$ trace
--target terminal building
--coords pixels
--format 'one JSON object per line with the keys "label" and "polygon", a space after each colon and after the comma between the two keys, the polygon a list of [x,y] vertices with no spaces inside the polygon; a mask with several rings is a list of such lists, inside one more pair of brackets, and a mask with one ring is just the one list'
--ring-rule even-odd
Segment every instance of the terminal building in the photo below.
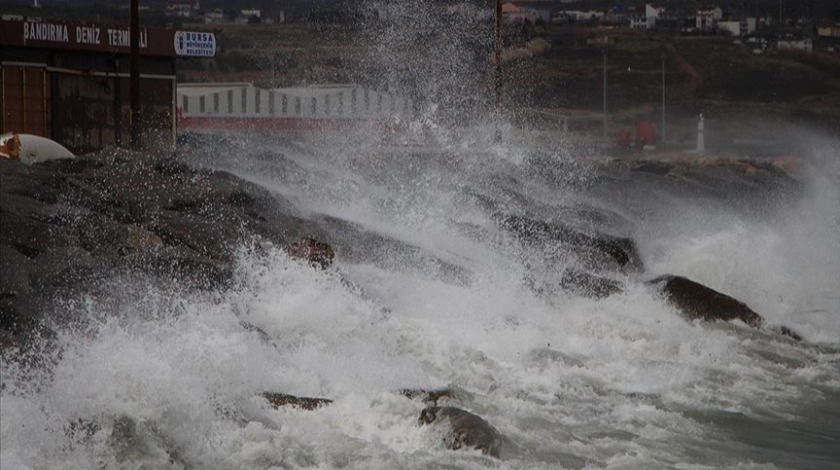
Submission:
{"label": "terminal building", "polygon": [[259,88],[250,83],[183,83],[177,85],[177,101],[178,125],[180,129],[196,131],[236,130],[257,131],[302,132],[348,129],[366,125],[372,125],[379,128],[392,129],[406,122],[414,114],[411,100],[390,93],[371,90],[358,85],[330,85],[284,88]]}
{"label": "terminal building", "polygon": [[[33,134],[53,139],[76,153],[91,152],[114,144],[119,145],[129,140],[130,118],[130,84],[129,65],[130,39],[128,26],[57,20],[3,17],[0,21],[0,134],[11,132]],[[141,145],[147,149],[173,147],[176,135],[176,97],[175,58],[180,57],[213,57],[217,41],[212,33],[182,31],[160,28],[140,27],[140,115]]]}

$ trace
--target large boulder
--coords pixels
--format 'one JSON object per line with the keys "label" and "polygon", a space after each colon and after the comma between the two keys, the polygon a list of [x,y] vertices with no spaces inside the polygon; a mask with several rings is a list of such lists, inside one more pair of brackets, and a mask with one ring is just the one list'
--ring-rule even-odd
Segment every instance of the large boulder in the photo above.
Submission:
{"label": "large boulder", "polygon": [[548,221],[522,215],[508,214],[500,214],[494,217],[502,227],[516,235],[524,244],[541,243],[550,243],[567,250],[586,268],[597,272],[610,271],[637,272],[642,270],[643,265],[634,241],[630,238],[624,237],[619,237],[593,230],[582,230],[568,226],[558,221]]}
{"label": "large boulder", "polygon": [[[687,318],[691,320],[714,321],[731,321],[738,320],[753,328],[761,328],[765,326],[765,322],[763,318],[744,303],[736,299],[684,277],[673,275],[663,275],[647,282],[659,289],[670,304],[676,308]],[[796,340],[801,340],[800,336],[788,327],[780,326],[771,329],[776,332],[790,337]]]}
{"label": "large boulder", "polygon": [[623,291],[623,286],[619,281],[596,275],[585,271],[572,269],[568,269],[564,272],[559,285],[565,290],[584,297],[597,298],[604,298]]}
{"label": "large boulder", "polygon": [[720,321],[728,321],[739,320],[748,325],[757,328],[762,326],[763,318],[744,303],[738,300],[682,276],[670,275],[663,275],[647,282],[659,288],[667,300],[687,318],[691,320]]}
{"label": "large boulder", "polygon": [[499,458],[504,440],[503,436],[495,428],[482,418],[459,408],[431,406],[422,410],[418,422],[422,425],[440,426],[443,433],[444,446],[448,449],[455,450],[467,448],[480,450],[484,454]]}
{"label": "large boulder", "polygon": [[283,247],[304,233],[318,233],[317,228],[300,217],[290,203],[260,187],[225,172],[193,168],[169,156],[151,156],[113,150],[106,154],[26,165],[0,158],[0,303],[0,348],[26,346],[33,337],[50,337],[48,329],[56,323],[74,320],[53,315],[54,305],[67,298],[97,291],[107,296],[110,280],[122,274],[155,276],[165,282],[173,281],[190,288],[209,289],[229,286],[238,247],[256,238]]}
{"label": "large boulder", "polygon": [[319,241],[311,237],[304,237],[297,241],[287,246],[285,250],[291,257],[302,259],[308,262],[311,266],[325,269],[331,265],[335,256],[334,250],[329,244]]}

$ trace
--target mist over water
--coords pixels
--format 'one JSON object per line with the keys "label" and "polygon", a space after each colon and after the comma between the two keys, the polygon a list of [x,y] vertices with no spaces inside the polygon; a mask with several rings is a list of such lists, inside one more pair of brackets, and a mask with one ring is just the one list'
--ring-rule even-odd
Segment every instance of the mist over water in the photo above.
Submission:
{"label": "mist over water", "polygon": [[[306,218],[323,222],[337,255],[334,267],[321,272],[258,240],[240,249],[233,287],[223,291],[198,293],[144,279],[115,279],[112,298],[80,298],[65,307],[88,321],[62,330],[50,370],[40,371],[4,358],[0,458],[4,468],[722,468],[833,468],[840,459],[840,173],[840,142],[813,135],[800,172],[801,192],[752,196],[696,192],[686,184],[657,183],[641,174],[612,175],[590,157],[596,150],[572,146],[565,137],[502,125],[503,141],[494,144],[495,122],[488,112],[459,127],[437,115],[448,94],[418,104],[420,112],[402,133],[384,136],[373,131],[300,137],[219,135],[181,151],[180,157],[196,165],[229,171],[268,189]],[[527,214],[636,240],[645,269],[616,273],[626,290],[601,300],[577,296],[558,287],[563,270],[587,265],[584,256],[547,243],[522,243],[493,218],[500,213]],[[682,274],[745,302],[772,323],[790,326],[806,339],[800,343],[737,323],[688,323],[642,281],[664,273]],[[459,406],[480,415],[507,437],[501,461],[473,452],[443,450],[436,430],[416,424],[423,404],[400,395],[398,389],[456,389]],[[332,405],[313,411],[271,408],[258,394],[267,391],[335,399]],[[467,66],[450,77],[428,72],[440,86],[483,72]],[[380,60],[389,60],[388,41],[383,40]]]}

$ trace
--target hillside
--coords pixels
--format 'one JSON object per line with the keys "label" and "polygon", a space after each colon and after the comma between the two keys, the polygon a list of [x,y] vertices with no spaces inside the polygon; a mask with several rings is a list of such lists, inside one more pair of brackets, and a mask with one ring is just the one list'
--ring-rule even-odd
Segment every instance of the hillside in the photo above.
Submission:
{"label": "hillside", "polygon": [[[522,47],[537,37],[549,42],[550,48],[541,54],[504,63],[503,106],[510,114],[530,121],[534,110],[550,114],[597,115],[603,107],[603,49],[607,50],[608,106],[614,129],[629,125],[636,116],[645,115],[658,122],[661,117],[663,56],[665,60],[666,114],[675,139],[691,135],[699,114],[748,140],[775,136],[774,125],[796,123],[840,135],[840,59],[825,54],[788,51],[754,54],[748,44],[737,44],[733,38],[715,36],[693,37],[665,36],[627,30],[550,25],[530,28],[508,27],[505,32],[506,48]],[[182,62],[178,79],[186,81],[252,81],[265,86],[295,86],[303,84],[358,83],[375,88],[394,88],[421,101],[442,99],[459,108],[487,108],[492,102],[490,55],[493,47],[488,24],[457,27],[438,20],[394,29],[308,23],[213,26],[219,38],[219,53],[213,61]],[[743,124],[761,117],[761,125],[749,130]],[[607,46],[597,43],[608,36]]]}

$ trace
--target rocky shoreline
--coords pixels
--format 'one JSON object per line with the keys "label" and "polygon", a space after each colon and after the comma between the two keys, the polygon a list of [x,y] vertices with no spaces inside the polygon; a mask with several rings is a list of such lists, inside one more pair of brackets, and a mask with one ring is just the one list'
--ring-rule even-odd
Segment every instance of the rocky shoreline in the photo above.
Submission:
{"label": "rocky shoreline", "polygon": [[[194,168],[168,155],[143,155],[122,151],[111,151],[95,155],[28,165],[0,158],[0,348],[5,356],[25,352],[36,343],[48,343],[62,325],[73,320],[61,317],[61,302],[88,293],[107,294],[111,280],[120,275],[141,275],[194,290],[224,289],[233,279],[237,250],[246,245],[270,244],[285,248],[289,255],[307,259],[314,268],[328,268],[336,254],[328,243],[355,245],[334,247],[351,259],[363,252],[372,258],[384,245],[402,250],[418,250],[379,234],[367,232],[345,221],[325,216],[301,216],[290,201],[227,172]],[[645,271],[632,239],[574,228],[556,220],[544,220],[531,215],[494,212],[493,221],[524,244],[551,243],[582,254],[593,263],[584,271],[564,272],[560,287],[574,294],[599,298],[622,292],[623,286],[617,274],[638,275]],[[438,399],[451,399],[451,391],[401,391],[407,398],[422,398],[427,406],[418,418],[420,425],[449,426],[442,440],[448,449],[472,448],[494,457],[501,457],[505,438],[482,418],[458,407],[438,406]],[[712,321],[738,320],[751,327],[767,329],[761,316],[739,301],[680,276],[665,276],[646,281],[689,320]],[[610,164],[613,170],[645,173],[651,177],[675,179],[686,185],[698,180],[697,167],[685,162],[621,160]],[[706,163],[716,171],[749,178],[753,185],[796,187],[796,182],[776,167],[740,161]],[[300,398],[272,391],[263,395],[271,406],[293,406],[309,411],[332,402],[322,398]],[[769,331],[800,340],[794,331],[781,327]]]}
{"label": "rocky shoreline", "polygon": [[280,199],[255,185],[224,172],[193,169],[169,156],[144,156],[128,152],[111,152],[69,160],[57,160],[30,166],[0,158],[0,271],[4,274],[0,287],[0,347],[23,346],[34,335],[50,335],[50,325],[46,314],[59,300],[96,290],[107,290],[108,281],[120,273],[140,273],[193,288],[213,288],[223,286],[230,281],[236,249],[255,237],[281,246],[313,228],[290,212]]}

